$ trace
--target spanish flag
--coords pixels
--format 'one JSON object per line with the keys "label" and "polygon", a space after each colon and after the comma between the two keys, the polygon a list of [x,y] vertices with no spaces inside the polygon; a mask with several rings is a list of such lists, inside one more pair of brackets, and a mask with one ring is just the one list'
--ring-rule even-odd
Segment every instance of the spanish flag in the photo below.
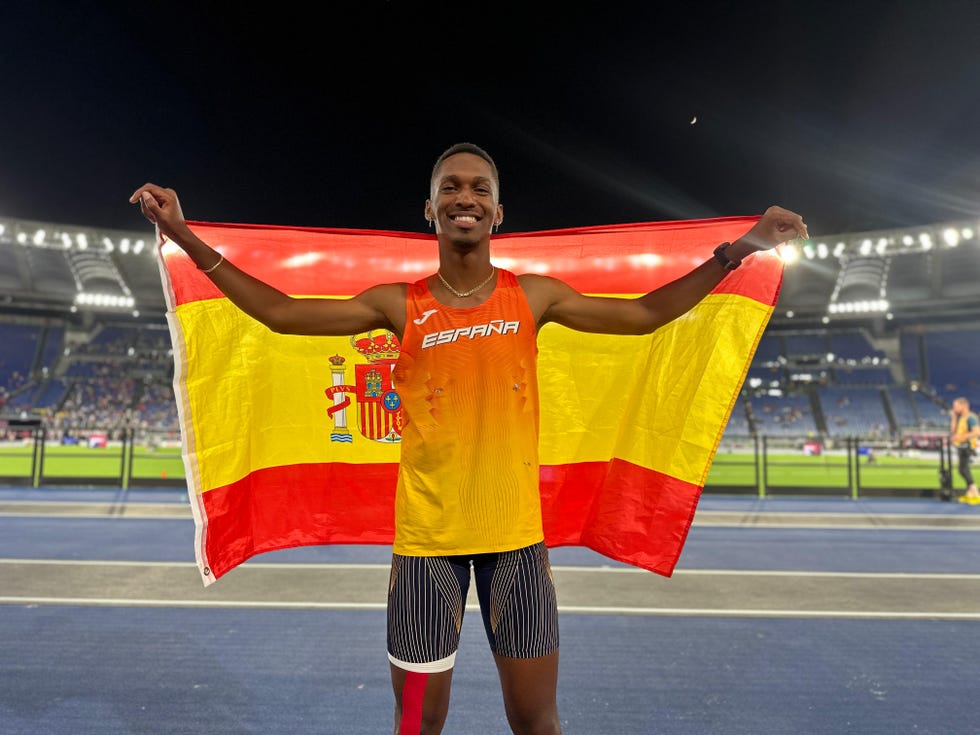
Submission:
{"label": "spanish flag", "polygon": [[[235,308],[173,243],[163,245],[160,260],[176,363],[175,380],[188,486],[196,527],[196,556],[205,585],[257,554],[287,547],[322,544],[391,544],[401,424],[396,390],[390,375],[399,350],[395,335],[380,331],[339,338],[278,335]],[[754,254],[690,312],[649,336],[613,336],[580,333],[547,324],[538,334],[541,413],[540,481],[546,543],[550,546],[583,545],[616,560],[670,576],[681,552],[711,463],[756,347],[773,310],[782,280],[782,260],[775,251]],[[757,218],[732,218],[618,225],[494,236],[491,261],[508,271],[550,274],[588,295],[636,296],[676,279],[708,259],[717,243],[738,238]],[[378,283],[417,280],[438,269],[436,241],[430,234],[204,223],[190,223],[193,230],[237,266],[289,294],[309,298],[346,298]]]}

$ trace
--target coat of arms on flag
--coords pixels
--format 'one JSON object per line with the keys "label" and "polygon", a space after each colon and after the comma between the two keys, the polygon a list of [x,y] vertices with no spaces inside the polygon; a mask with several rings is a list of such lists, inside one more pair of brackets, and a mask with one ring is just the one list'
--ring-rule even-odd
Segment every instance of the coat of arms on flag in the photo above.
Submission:
{"label": "coat of arms on flag", "polygon": [[374,331],[353,336],[350,341],[353,349],[364,357],[368,362],[355,365],[355,384],[346,383],[347,365],[344,356],[336,355],[329,358],[332,383],[323,393],[335,402],[326,411],[332,421],[331,442],[353,443],[353,437],[348,427],[348,409],[352,403],[347,394],[354,393],[357,403],[357,415],[356,424],[361,434],[369,440],[385,443],[396,443],[401,441],[402,417],[401,400],[395,388],[392,377],[399,354],[400,345],[396,336],[388,330],[382,330],[376,335]]}

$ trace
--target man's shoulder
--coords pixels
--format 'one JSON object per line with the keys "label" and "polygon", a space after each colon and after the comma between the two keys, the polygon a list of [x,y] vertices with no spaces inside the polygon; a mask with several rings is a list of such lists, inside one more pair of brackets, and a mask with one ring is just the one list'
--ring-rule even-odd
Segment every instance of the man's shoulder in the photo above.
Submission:
{"label": "man's shoulder", "polygon": [[534,273],[525,273],[516,276],[518,282],[526,293],[552,291],[558,288],[568,288],[568,286],[561,280],[551,276]]}
{"label": "man's shoulder", "polygon": [[374,298],[383,299],[403,299],[408,289],[410,284],[403,282],[391,282],[375,285],[365,290],[363,294]]}

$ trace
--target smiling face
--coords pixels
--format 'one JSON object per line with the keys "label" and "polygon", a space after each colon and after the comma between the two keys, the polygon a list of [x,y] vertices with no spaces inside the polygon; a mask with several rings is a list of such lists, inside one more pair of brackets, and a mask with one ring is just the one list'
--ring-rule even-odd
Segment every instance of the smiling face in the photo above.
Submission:
{"label": "smiling face", "polygon": [[426,202],[425,209],[426,217],[435,222],[436,233],[448,238],[457,247],[472,247],[489,238],[492,226],[502,221],[503,209],[498,200],[499,187],[490,164],[478,155],[467,153],[458,153],[445,159],[433,174],[430,197]]}

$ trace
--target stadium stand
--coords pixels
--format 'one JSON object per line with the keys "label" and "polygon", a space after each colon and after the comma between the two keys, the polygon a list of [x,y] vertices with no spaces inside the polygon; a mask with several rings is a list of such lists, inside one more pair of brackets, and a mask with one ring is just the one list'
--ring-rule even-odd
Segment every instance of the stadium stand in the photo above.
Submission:
{"label": "stadium stand", "polygon": [[[980,329],[960,329],[952,331],[935,331],[923,335],[925,356],[928,369],[925,382],[929,384],[936,393],[948,402],[959,395],[970,396],[976,395],[980,381],[980,366],[977,359],[977,352],[980,345]],[[980,289],[980,281],[973,286]]]}

